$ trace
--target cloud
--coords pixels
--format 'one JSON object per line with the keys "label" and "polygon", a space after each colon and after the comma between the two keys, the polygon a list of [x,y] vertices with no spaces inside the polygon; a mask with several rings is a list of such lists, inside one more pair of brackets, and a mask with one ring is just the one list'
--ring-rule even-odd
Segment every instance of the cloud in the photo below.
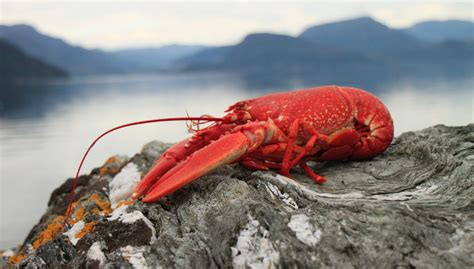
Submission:
{"label": "cloud", "polygon": [[473,6],[472,2],[455,2],[451,3],[439,2],[414,2],[406,5],[394,4],[385,5],[382,7],[375,8],[372,14],[376,18],[380,20],[390,22],[390,25],[397,27],[406,27],[423,20],[443,20],[457,18],[469,20],[472,20],[472,11]]}

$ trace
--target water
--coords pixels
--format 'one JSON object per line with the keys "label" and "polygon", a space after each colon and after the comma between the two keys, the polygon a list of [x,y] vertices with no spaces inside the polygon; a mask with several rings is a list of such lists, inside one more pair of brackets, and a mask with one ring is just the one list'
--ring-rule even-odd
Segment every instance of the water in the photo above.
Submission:
{"label": "water", "polygon": [[[31,228],[45,211],[50,194],[57,187],[74,174],[80,158],[91,141],[102,131],[126,122],[153,118],[208,114],[220,116],[227,107],[237,101],[261,95],[267,92],[313,86],[307,80],[295,78],[278,84],[252,83],[239,75],[210,73],[187,75],[137,75],[88,77],[31,85],[18,88],[3,88],[0,97],[0,173],[1,177],[0,230],[0,250],[20,244]],[[436,124],[461,125],[473,122],[473,78],[452,79],[398,80],[379,85],[367,85],[367,89],[371,90],[383,100],[391,112],[395,123],[396,134],[411,130],[417,130]],[[83,173],[87,173],[104,162],[108,157],[117,154],[132,156],[147,142],[156,139],[166,142],[175,142],[187,136],[186,128],[183,122],[130,127],[111,134],[98,144],[84,164]]]}

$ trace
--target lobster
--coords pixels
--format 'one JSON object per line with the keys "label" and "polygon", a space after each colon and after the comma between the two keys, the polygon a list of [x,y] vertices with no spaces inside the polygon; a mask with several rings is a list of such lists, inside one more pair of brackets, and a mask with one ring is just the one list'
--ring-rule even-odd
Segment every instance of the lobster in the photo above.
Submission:
{"label": "lobster", "polygon": [[[160,119],[131,123],[116,127],[102,134],[92,143],[82,160],[76,175],[77,178],[84,159],[94,144],[107,133],[128,126],[155,122],[181,120],[193,121],[193,126],[198,126],[206,122],[214,122],[209,126],[199,130],[190,128],[195,131],[191,137],[175,144],[162,154],[151,169],[137,185],[132,195],[133,200],[142,197],[144,203],[156,201],[170,194],[200,177],[224,165],[237,162],[252,169],[264,170],[275,169],[281,174],[289,177],[291,169],[298,165],[312,179],[317,183],[322,183],[327,180],[315,172],[306,164],[310,161],[348,160],[369,159],[382,153],[391,145],[394,129],[390,113],[381,101],[369,92],[356,88],[337,86],[324,86],[313,88],[273,94],[238,102],[228,108],[224,117],[214,118],[209,116]],[[72,191],[71,202],[75,199]]]}

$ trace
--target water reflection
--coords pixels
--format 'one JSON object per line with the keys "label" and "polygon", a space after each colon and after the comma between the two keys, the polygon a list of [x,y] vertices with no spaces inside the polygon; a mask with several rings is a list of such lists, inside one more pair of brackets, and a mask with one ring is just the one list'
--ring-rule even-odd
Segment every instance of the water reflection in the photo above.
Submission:
{"label": "water reflection", "polygon": [[[67,81],[57,81],[18,88],[3,89],[0,96],[1,106],[0,127],[1,213],[0,248],[12,246],[21,242],[29,230],[44,211],[51,191],[73,174],[82,154],[94,137],[104,130],[125,122],[152,118],[209,114],[220,116],[227,107],[239,100],[250,98],[272,91],[312,86],[307,78],[297,77],[272,85],[268,82],[262,91],[256,91],[261,85],[252,83],[241,74],[204,73],[191,75],[145,75],[78,78]],[[386,104],[393,115],[397,134],[409,130],[415,130],[441,123],[452,125],[466,124],[473,121],[472,77],[454,80],[399,80],[384,84],[376,83],[370,85],[354,84],[376,92]],[[108,157],[115,154],[134,155],[146,142],[156,139],[167,142],[174,142],[187,136],[184,123],[162,123],[125,129],[112,134],[98,144],[84,165],[84,173],[99,165]]]}

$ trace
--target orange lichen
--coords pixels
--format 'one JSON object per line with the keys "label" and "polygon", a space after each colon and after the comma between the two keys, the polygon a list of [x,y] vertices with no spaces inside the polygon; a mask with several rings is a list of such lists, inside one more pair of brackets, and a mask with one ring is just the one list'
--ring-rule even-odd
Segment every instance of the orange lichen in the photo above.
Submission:
{"label": "orange lichen", "polygon": [[[112,211],[110,202],[103,200],[98,194],[94,194],[90,196],[89,195],[88,200],[93,202],[98,206],[93,208],[89,211],[93,214],[96,215],[103,214],[101,215],[110,214]],[[70,221],[71,224],[74,224],[84,219],[86,214],[86,210],[85,207],[79,205],[80,202],[74,202],[72,208],[76,210],[75,211]]]}
{"label": "orange lichen", "polygon": [[122,161],[119,157],[115,156],[113,156],[108,159],[107,160],[102,167],[100,167],[99,171],[99,175],[102,176],[106,175],[107,174],[117,174],[120,170],[122,162]]}
{"label": "orange lichen", "polygon": [[[46,228],[37,235],[36,239],[33,243],[34,250],[38,249],[41,245],[54,239],[64,228],[64,224],[65,216],[57,216],[50,221]],[[98,194],[94,194],[90,196],[89,195],[88,200],[93,202],[97,205],[91,211],[92,214],[108,214],[112,213],[111,204],[107,201],[103,199]],[[72,208],[76,210],[70,221],[71,225],[85,219],[86,211],[85,207],[79,205],[81,201],[74,203]],[[84,224],[83,228],[80,232],[76,234],[76,238],[80,239],[89,232],[93,231],[97,223],[95,222],[91,222]],[[9,258],[10,262],[15,265],[21,262],[25,258],[25,254],[19,254]],[[125,200],[124,203],[128,203]],[[130,201],[130,203],[134,201]]]}
{"label": "orange lichen", "polygon": [[42,231],[37,237],[33,244],[33,248],[36,250],[38,247],[47,242],[53,240],[58,233],[63,229],[64,225],[64,216],[56,216],[50,223],[45,230]]}
{"label": "orange lichen", "polygon": [[97,223],[95,222],[90,222],[85,224],[83,229],[78,233],[76,234],[76,238],[79,239],[81,238],[88,233],[93,231]]}
{"label": "orange lichen", "polygon": [[16,255],[14,255],[9,257],[9,262],[13,265],[17,265],[26,258],[26,255],[24,253],[20,253]]}
{"label": "orange lichen", "polygon": [[70,222],[73,224],[79,221],[84,219],[85,215],[85,208],[83,207],[79,207],[76,211],[74,215],[74,219]]}
{"label": "orange lichen", "polygon": [[[42,245],[54,239],[64,228],[64,224],[65,216],[56,216],[54,219],[50,220],[46,228],[37,235],[33,245],[34,250],[36,250]],[[111,203],[101,198],[99,194],[94,194],[88,197],[88,200],[93,202],[97,205],[91,209],[91,214],[103,214],[107,215],[112,213]],[[85,219],[86,209],[79,204],[85,200],[80,200],[82,201],[75,202],[72,207],[75,211],[73,216],[70,220],[71,225]],[[97,222],[93,221],[85,224],[82,230],[75,235],[78,240],[95,229]],[[27,257],[24,253],[19,253],[19,254],[9,257],[9,262],[13,265],[17,265]],[[128,201],[121,201],[118,206],[131,204],[134,201],[130,200]]]}
{"label": "orange lichen", "polygon": [[118,208],[125,205],[129,205],[134,203],[134,200],[130,199],[126,200],[122,200],[118,202],[114,208]]}
{"label": "orange lichen", "polygon": [[92,210],[92,213],[96,214],[101,213],[110,214],[112,211],[111,207],[111,203],[100,198],[101,197],[97,194],[94,194],[89,197],[90,200],[94,201],[99,208],[99,210]]}
{"label": "orange lichen", "polygon": [[79,205],[80,203],[79,201],[72,203],[71,211],[74,212],[70,217],[68,221],[70,224],[74,224],[84,219],[85,215],[85,208]]}

